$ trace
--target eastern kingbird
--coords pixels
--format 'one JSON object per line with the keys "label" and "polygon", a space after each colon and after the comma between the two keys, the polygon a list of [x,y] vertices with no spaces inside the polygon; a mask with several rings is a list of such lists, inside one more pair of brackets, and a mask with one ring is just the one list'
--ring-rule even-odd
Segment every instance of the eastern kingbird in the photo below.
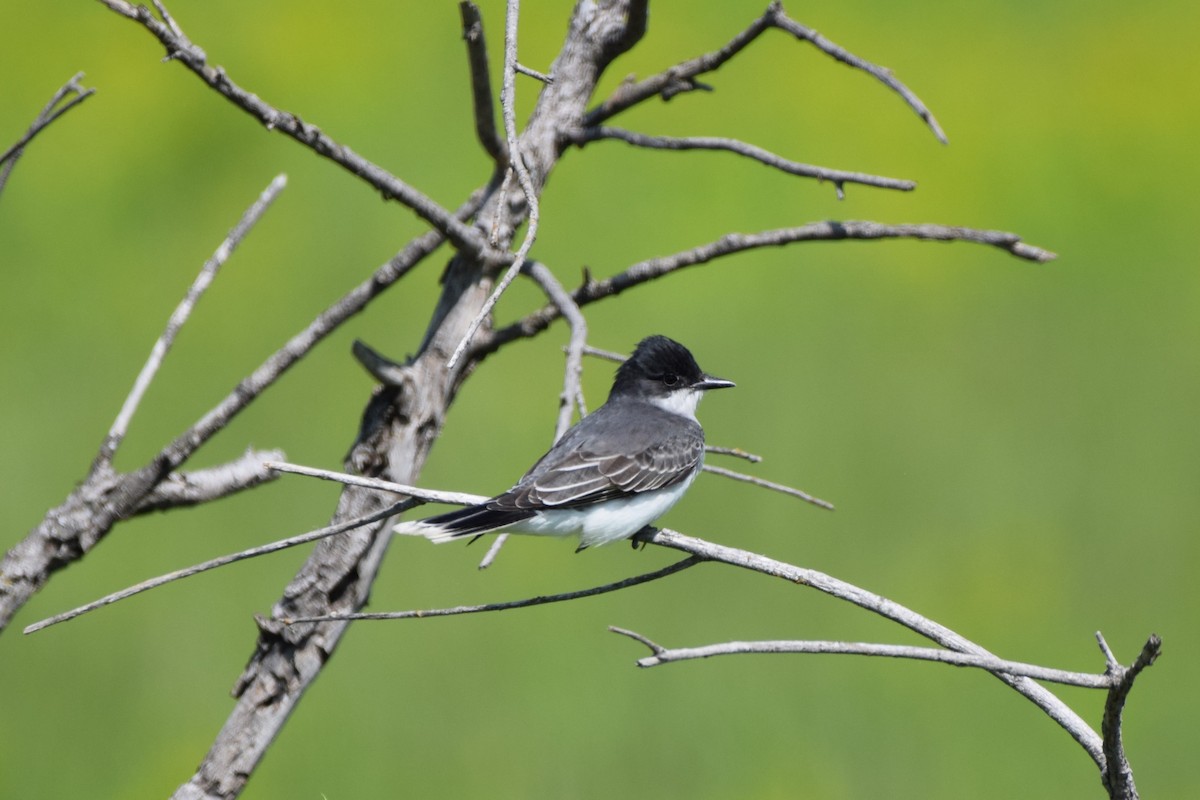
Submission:
{"label": "eastern kingbird", "polygon": [[607,402],[564,434],[512,489],[478,505],[397,526],[395,532],[424,536],[437,543],[492,532],[507,532],[552,536],[580,534],[579,550],[629,538],[666,512],[679,500],[701,470],[705,453],[703,431],[694,414],[698,403],[706,390],[735,386],[733,382],[705,374],[685,346],[658,334],[642,340],[629,358],[618,369]]}

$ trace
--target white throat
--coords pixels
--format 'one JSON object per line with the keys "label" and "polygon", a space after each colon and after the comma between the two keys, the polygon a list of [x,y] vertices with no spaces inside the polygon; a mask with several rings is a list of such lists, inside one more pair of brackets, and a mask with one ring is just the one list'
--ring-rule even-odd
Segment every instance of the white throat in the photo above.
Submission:
{"label": "white throat", "polygon": [[664,396],[650,398],[650,402],[666,411],[689,419],[696,420],[696,409],[702,396],[703,392],[696,389],[681,389]]}

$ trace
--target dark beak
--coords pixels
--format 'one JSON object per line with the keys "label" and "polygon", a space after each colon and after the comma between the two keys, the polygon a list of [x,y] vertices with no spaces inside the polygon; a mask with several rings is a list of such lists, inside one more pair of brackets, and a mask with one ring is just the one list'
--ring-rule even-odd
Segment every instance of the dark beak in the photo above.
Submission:
{"label": "dark beak", "polygon": [[702,391],[723,388],[730,388],[735,386],[734,382],[705,374],[701,380],[693,384],[693,388]]}

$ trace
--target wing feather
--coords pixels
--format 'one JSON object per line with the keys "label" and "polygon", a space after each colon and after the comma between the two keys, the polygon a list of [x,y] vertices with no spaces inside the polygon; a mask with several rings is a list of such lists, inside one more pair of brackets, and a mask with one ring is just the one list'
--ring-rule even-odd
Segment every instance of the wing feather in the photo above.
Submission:
{"label": "wing feather", "polygon": [[578,507],[601,501],[672,486],[688,477],[699,467],[704,455],[704,433],[697,422],[646,404],[640,404],[634,413],[610,402],[578,424],[510,490],[485,504],[488,508],[499,511]]}

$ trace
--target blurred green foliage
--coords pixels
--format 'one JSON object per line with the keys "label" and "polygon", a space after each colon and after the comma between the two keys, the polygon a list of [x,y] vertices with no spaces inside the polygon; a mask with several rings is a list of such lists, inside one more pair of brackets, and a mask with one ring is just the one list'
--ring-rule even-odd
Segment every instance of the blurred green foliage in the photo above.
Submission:
{"label": "blurred green foliage", "polygon": [[[572,286],[585,264],[598,276],[723,235],[832,218],[938,222],[1011,230],[1062,255],[1048,266],[1029,265],[990,248],[908,242],[812,244],[747,255],[693,269],[589,310],[593,345],[622,350],[653,331],[687,342],[705,368],[739,382],[701,409],[710,440],[764,454],[756,474],[801,486],[839,505],[833,515],[708,476],[665,521],[697,535],[819,568],[908,604],[1009,658],[1098,672],[1097,628],[1127,661],[1152,631],[1164,636],[1167,654],[1136,686],[1127,715],[1127,746],[1144,797],[1200,797],[1195,751],[1197,624],[1200,276],[1196,258],[1199,4],[1184,2],[851,2],[788,6],[793,15],[861,56],[889,66],[933,108],[953,142],[945,148],[879,83],[776,33],[706,80],[717,90],[644,105],[618,123],[647,133],[739,136],[797,160],[919,180],[912,195],[849,186],[846,195],[721,154],[644,152],[604,142],[566,155],[545,193],[536,255]],[[246,798],[453,797],[922,798],[1101,797],[1099,778],[1083,751],[1034,707],[986,675],[937,666],[828,657],[741,657],[638,671],[639,648],[604,631],[615,623],[674,646],[759,637],[912,642],[912,636],[816,594],[729,569],[703,567],[661,583],[578,603],[485,617],[358,625],[252,778]],[[55,88],[80,69],[98,94],[34,141],[0,197],[3,544],[11,547],[81,477],[160,327],[203,261],[270,177],[286,171],[290,186],[203,299],[137,417],[119,464],[131,468],[194,420],[293,332],[423,229],[414,216],[235,109],[170,62],[146,32],[94,3],[9,3],[0,22],[0,148],[15,140]],[[30,638],[19,627],[154,574],[324,524],[337,489],[290,477],[240,498],[122,525],[84,561],[55,576],[0,640],[0,797],[162,797],[190,776],[232,706],[226,694],[253,646],[252,612],[265,612],[306,554],[288,552],[179,583]],[[316,125],[452,208],[487,175],[488,163],[474,140],[456,3],[176,2],[169,7],[191,37],[240,84]],[[372,385],[348,355],[354,337],[401,358],[419,343],[444,252],[339,332],[198,455],[194,466],[217,463],[251,446],[284,448],[292,460],[337,468]],[[487,361],[463,390],[423,476],[425,486],[489,493],[505,488],[550,439],[566,333],[562,326]],[[573,557],[569,543],[514,540],[488,572],[474,570],[483,549],[395,542],[372,600],[376,610],[514,598],[590,585],[666,564],[670,554],[613,547]],[[761,2],[656,3],[645,42],[612,66],[604,88],[720,45],[761,11]],[[545,70],[560,45],[569,3],[526,0],[521,29],[522,61]],[[522,285],[498,309],[503,322],[543,302]],[[1071,689],[1062,696],[1098,727],[1102,696]],[[497,71],[503,4],[481,3]],[[588,363],[589,402],[602,402],[611,367]],[[522,116],[531,110],[537,84],[519,83]]]}

